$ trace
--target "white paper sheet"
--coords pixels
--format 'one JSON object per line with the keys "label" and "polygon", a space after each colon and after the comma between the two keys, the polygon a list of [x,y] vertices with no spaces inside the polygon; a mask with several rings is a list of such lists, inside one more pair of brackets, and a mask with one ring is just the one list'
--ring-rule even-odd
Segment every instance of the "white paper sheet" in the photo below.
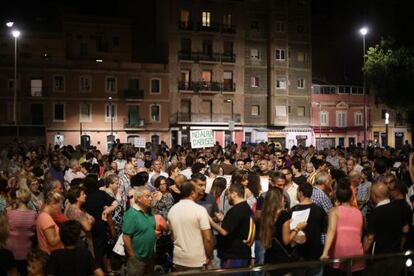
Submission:
{"label": "white paper sheet", "polygon": [[296,211],[292,212],[292,216],[291,220],[290,227],[291,230],[295,229],[298,224],[305,221],[305,222],[308,220],[310,212],[310,208],[300,211]]}

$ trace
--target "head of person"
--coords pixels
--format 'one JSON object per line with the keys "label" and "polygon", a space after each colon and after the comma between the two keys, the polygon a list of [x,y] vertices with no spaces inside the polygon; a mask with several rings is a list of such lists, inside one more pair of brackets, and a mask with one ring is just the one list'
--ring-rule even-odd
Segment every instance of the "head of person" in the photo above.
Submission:
{"label": "head of person", "polygon": [[197,187],[198,194],[199,198],[203,198],[205,196],[206,182],[206,176],[200,173],[199,173],[192,174],[191,179],[191,180]]}
{"label": "head of person", "polygon": [[138,206],[144,210],[148,210],[151,206],[152,198],[152,196],[150,192],[146,186],[139,186],[134,188],[134,192],[133,197],[134,201]]}
{"label": "head of person", "polygon": [[286,179],[284,175],[280,172],[276,172],[271,176],[269,178],[269,186],[274,187],[281,188],[279,189],[284,189],[286,185]]}
{"label": "head of person", "polygon": [[205,172],[205,164],[197,162],[193,164],[191,168],[192,174],[200,173],[204,174]]}
{"label": "head of person", "polygon": [[85,188],[82,186],[78,187],[71,187],[68,192],[67,194],[67,198],[70,203],[72,204],[79,203],[77,204],[82,204],[86,202],[86,199]]}
{"label": "head of person", "polygon": [[70,167],[72,170],[72,171],[76,172],[80,171],[81,168],[77,159],[74,158],[70,160]]}
{"label": "head of person", "polygon": [[281,172],[285,176],[286,182],[287,185],[291,183],[292,181],[293,176],[292,174],[292,170],[290,168],[284,167],[286,168],[283,168]]}
{"label": "head of person", "polygon": [[135,175],[135,170],[134,165],[133,165],[129,163],[127,163],[126,165],[125,163],[124,171],[125,175],[130,178]]}
{"label": "head of person", "polygon": [[98,180],[97,176],[92,174],[88,174],[84,179],[84,185],[86,189],[86,192],[87,194],[92,193],[98,190],[99,189]]}
{"label": "head of person", "polygon": [[149,175],[147,172],[143,171],[143,172],[138,173],[132,176],[130,180],[130,184],[132,188],[133,187],[143,186],[147,184],[149,179]]}
{"label": "head of person", "polygon": [[245,188],[242,184],[235,182],[236,183],[232,183],[229,187],[228,194],[229,205],[234,205],[238,203],[239,202],[244,200],[245,192]]}
{"label": "head of person", "polygon": [[112,161],[110,165],[110,170],[111,170],[115,173],[119,172],[118,171],[118,167],[117,162],[113,161]]}
{"label": "head of person", "polygon": [[381,175],[385,174],[387,170],[387,166],[385,161],[382,159],[377,159],[374,163],[374,168],[377,174]]}
{"label": "head of person", "polygon": [[327,191],[331,189],[332,183],[332,179],[331,175],[327,172],[326,171],[322,171],[318,173],[315,178],[314,185],[320,187],[322,190]]}
{"label": "head of person", "polygon": [[57,192],[61,194],[63,193],[63,189],[62,185],[60,181],[56,179],[50,180],[52,181],[47,182],[44,188],[44,192],[45,196],[48,192],[52,191]]}
{"label": "head of person", "polygon": [[21,188],[16,191],[16,198],[17,202],[26,206],[27,206],[30,201],[32,197],[31,191],[26,188]]}
{"label": "head of person", "polygon": [[194,160],[192,156],[191,155],[187,155],[187,157],[185,159],[185,164],[187,168],[191,168],[194,162]]}
{"label": "head of person", "polygon": [[255,197],[258,197],[260,194],[262,189],[261,184],[260,177],[258,174],[254,173],[249,173],[248,176],[248,180],[247,187],[252,193]]}
{"label": "head of person", "polygon": [[220,170],[222,170],[219,164],[216,163],[212,163],[210,166],[209,171],[210,175],[212,176],[223,175],[220,172]]}
{"label": "head of person", "polygon": [[122,151],[118,151],[116,154],[116,159],[121,160],[123,159],[123,155]]}
{"label": "head of person", "polygon": [[307,162],[305,166],[305,169],[306,173],[310,174],[314,172],[315,170],[315,168],[312,162]]}
{"label": "head of person", "polygon": [[196,186],[192,181],[186,180],[180,186],[180,193],[182,197],[182,198],[186,199],[195,200],[198,198],[198,190]]}
{"label": "head of person", "polygon": [[300,161],[295,161],[292,163],[291,170],[292,168],[292,173],[295,174],[301,173],[302,169],[302,166]]}
{"label": "head of person", "polygon": [[175,179],[175,184],[178,188],[179,187],[186,181],[187,181],[186,175],[185,177],[183,174],[179,174]]}
{"label": "head of person", "polygon": [[227,186],[227,182],[225,178],[222,177],[218,177],[214,179],[210,192],[210,193],[214,198],[218,198],[226,188]]}
{"label": "head of person", "polygon": [[164,193],[168,192],[168,185],[167,178],[163,176],[158,176],[154,183],[154,187],[159,191],[164,194]]}
{"label": "head of person", "polygon": [[60,166],[60,161],[58,155],[52,155],[51,160],[51,166],[54,168],[59,168]]}
{"label": "head of person", "polygon": [[331,157],[335,157],[337,154],[336,148],[335,147],[331,147],[330,151],[330,155]]}
{"label": "head of person", "polygon": [[28,254],[27,259],[27,271],[29,276],[41,276],[47,274],[45,273],[45,269],[48,259],[49,259],[49,255],[43,251],[39,249],[34,249]]}
{"label": "head of person", "polygon": [[310,199],[312,195],[313,191],[313,186],[308,183],[301,183],[298,187],[297,194],[297,198],[300,203],[306,199]]}
{"label": "head of person", "polygon": [[175,179],[181,172],[181,170],[179,164],[172,164],[168,169],[168,173],[171,178]]}
{"label": "head of person", "polygon": [[394,187],[396,183],[396,177],[395,175],[391,173],[388,173],[385,175],[384,184],[386,184],[390,192],[392,192],[394,189]]}
{"label": "head of person", "polygon": [[261,159],[258,163],[258,165],[260,172],[267,172],[268,170],[268,160],[264,159]]}
{"label": "head of person", "polygon": [[105,177],[105,187],[110,189],[113,193],[114,194],[116,194],[117,193],[120,186],[120,182],[119,177],[115,174],[110,174]]}
{"label": "head of person", "polygon": [[280,212],[284,207],[284,202],[283,189],[275,188],[271,187],[266,193],[264,206],[260,220],[260,239],[264,248],[270,248],[272,245],[272,241],[274,234],[274,225]]}
{"label": "head of person", "polygon": [[348,173],[349,173],[354,170],[355,164],[355,160],[352,158],[348,158],[348,160],[346,162],[347,169]]}
{"label": "head of person", "polygon": [[245,163],[243,159],[238,159],[236,163],[236,168],[239,170],[244,170]]}
{"label": "head of person", "polygon": [[397,179],[392,190],[391,191],[391,198],[395,200],[396,199],[405,199],[408,192],[408,191],[407,187],[405,183],[399,179]]}
{"label": "head of person", "polygon": [[390,192],[388,187],[385,183],[381,182],[379,182],[377,183],[371,187],[371,199],[375,205],[382,201],[390,198]]}
{"label": "head of person", "polygon": [[60,225],[59,231],[60,237],[60,238],[62,242],[65,247],[73,246],[77,245],[80,239],[81,229],[82,229],[81,225],[78,221],[74,220],[69,220],[64,222]]}
{"label": "head of person", "polygon": [[47,208],[48,206],[49,213],[52,214],[56,214],[60,212],[61,206],[62,203],[64,198],[63,197],[60,193],[54,192],[52,191],[47,194],[44,203]]}
{"label": "head of person", "polygon": [[336,188],[336,192],[335,193],[336,199],[339,204],[343,204],[350,203],[352,198],[352,194],[353,194],[351,189],[349,179],[347,178],[343,178],[338,184]]}
{"label": "head of person", "polygon": [[159,160],[154,160],[152,164],[153,171],[156,173],[161,173],[162,165],[161,161]]}
{"label": "head of person", "polygon": [[37,194],[39,191],[39,182],[37,178],[32,177],[28,177],[27,180],[27,186],[32,193]]}
{"label": "head of person", "polygon": [[361,174],[358,172],[354,170],[349,173],[349,177],[350,185],[354,186],[352,187],[358,187],[361,182]]}
{"label": "head of person", "polygon": [[362,169],[361,173],[361,177],[366,181],[372,182],[373,180],[373,172],[371,168],[372,167],[366,166]]}

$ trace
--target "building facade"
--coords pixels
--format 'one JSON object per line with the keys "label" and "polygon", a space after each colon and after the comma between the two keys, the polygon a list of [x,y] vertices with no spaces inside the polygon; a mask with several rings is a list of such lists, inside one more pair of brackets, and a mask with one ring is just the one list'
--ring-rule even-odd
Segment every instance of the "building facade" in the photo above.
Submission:
{"label": "building facade", "polygon": [[160,4],[158,12],[168,18],[165,26],[166,34],[165,39],[168,49],[170,77],[171,105],[170,121],[173,141],[178,144],[187,143],[190,129],[213,129],[217,141],[224,145],[231,141],[239,144],[243,141],[249,142],[274,141],[285,147],[289,147],[299,143],[309,146],[312,141],[310,123],[311,51],[310,12],[310,1],[268,1],[262,0],[230,1],[187,1],[169,0],[168,5]]}
{"label": "building facade", "polygon": [[[334,85],[322,85],[314,84],[312,87],[312,95],[311,99],[312,109],[312,117],[311,124],[314,135],[314,144],[320,149],[339,146],[348,147],[359,143],[364,144],[364,99],[363,88],[358,86]],[[367,141],[373,140],[371,135],[372,127],[371,121],[372,105],[371,97],[366,94],[367,126]]]}
{"label": "building facade", "polygon": [[17,92],[17,127],[13,126],[13,92],[14,88],[13,73],[13,39],[7,36],[1,37],[0,62],[1,111],[0,123],[3,127],[1,140],[8,143],[13,136],[30,137],[34,142],[50,144],[95,145],[103,152],[107,151],[113,135],[123,142],[134,142],[134,137],[143,138],[148,142],[158,143],[162,140],[170,143],[170,136],[168,120],[169,112],[169,76],[167,64],[142,64],[132,61],[131,27],[128,21],[110,18],[63,17],[61,30],[57,32],[34,33],[28,32],[18,39]]}

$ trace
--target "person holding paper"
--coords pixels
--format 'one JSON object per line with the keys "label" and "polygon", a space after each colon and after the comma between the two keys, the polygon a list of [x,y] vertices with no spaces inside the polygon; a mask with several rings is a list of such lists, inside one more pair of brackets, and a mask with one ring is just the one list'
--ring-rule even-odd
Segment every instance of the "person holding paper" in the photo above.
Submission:
{"label": "person holding paper", "polygon": [[[309,183],[298,185],[297,195],[299,203],[290,210],[290,218],[294,221],[296,216],[300,215],[306,218],[308,212],[298,213],[300,214],[294,212],[309,210],[308,217],[306,221],[307,225],[304,229],[303,233],[298,233],[296,238],[295,238],[297,250],[299,257],[305,260],[318,260],[323,251],[323,245],[321,239],[321,235],[326,232],[328,222],[327,220],[327,216],[324,210],[311,201],[311,199],[313,188]],[[322,267],[318,266],[310,268],[306,275],[322,275]],[[291,221],[290,225],[284,223],[284,232],[299,230],[296,229],[297,225]],[[298,222],[301,219],[296,219]]]}

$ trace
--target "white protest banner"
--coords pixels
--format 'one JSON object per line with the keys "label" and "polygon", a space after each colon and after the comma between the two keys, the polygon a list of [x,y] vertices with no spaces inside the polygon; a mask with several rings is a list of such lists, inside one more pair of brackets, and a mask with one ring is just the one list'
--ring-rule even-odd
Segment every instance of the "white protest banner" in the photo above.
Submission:
{"label": "white protest banner", "polygon": [[213,130],[194,130],[194,131],[190,131],[190,139],[192,147],[193,148],[197,148],[210,147],[214,146],[215,141],[214,140]]}
{"label": "white protest banner", "polygon": [[146,140],[145,138],[135,137],[134,140],[134,147],[139,148],[145,148],[146,144]]}

